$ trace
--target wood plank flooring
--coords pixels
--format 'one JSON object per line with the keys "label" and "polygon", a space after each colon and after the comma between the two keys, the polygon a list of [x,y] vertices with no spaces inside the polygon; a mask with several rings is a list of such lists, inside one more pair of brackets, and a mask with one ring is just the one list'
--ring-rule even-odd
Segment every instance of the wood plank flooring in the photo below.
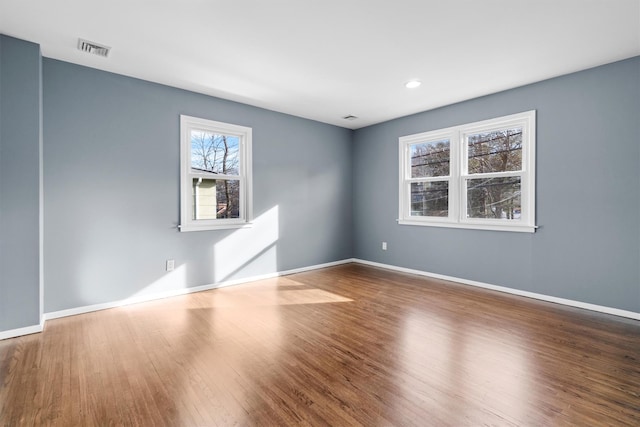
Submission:
{"label": "wood plank flooring", "polygon": [[0,425],[243,426],[414,426],[516,425],[521,426],[640,426],[640,322],[461,285],[354,264],[347,265],[50,321],[41,334],[0,341]]}

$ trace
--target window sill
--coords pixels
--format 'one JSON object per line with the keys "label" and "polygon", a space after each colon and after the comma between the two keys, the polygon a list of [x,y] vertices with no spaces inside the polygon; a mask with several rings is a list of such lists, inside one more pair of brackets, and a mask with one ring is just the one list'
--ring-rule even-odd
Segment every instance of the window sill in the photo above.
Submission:
{"label": "window sill", "polygon": [[459,223],[455,222],[444,222],[446,221],[437,222],[414,220],[410,220],[398,219],[397,222],[401,225],[408,225],[419,226],[434,227],[457,228],[482,230],[493,231],[506,231],[511,232],[534,233],[538,227],[537,226],[523,225],[492,224]]}
{"label": "window sill", "polygon": [[179,232],[207,231],[211,231],[229,229],[253,228],[253,223],[242,222],[244,223],[231,223],[215,225],[193,225],[189,224],[185,225],[178,225]]}

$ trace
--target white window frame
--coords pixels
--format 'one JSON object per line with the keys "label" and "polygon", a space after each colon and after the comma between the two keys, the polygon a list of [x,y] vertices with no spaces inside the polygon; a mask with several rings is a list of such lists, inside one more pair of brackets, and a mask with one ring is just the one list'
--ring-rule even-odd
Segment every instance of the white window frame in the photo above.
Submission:
{"label": "white window frame", "polygon": [[[180,199],[180,223],[179,228],[182,232],[240,228],[252,226],[252,128],[243,126],[183,115],[180,115]],[[210,174],[201,174],[192,172],[191,161],[191,131],[201,131],[239,137],[239,175],[222,175],[227,179],[239,180],[240,185],[239,204],[239,218],[204,219],[194,220],[192,209],[192,183],[194,178],[211,178]]]}
{"label": "white window frame", "polygon": [[[526,232],[532,233],[536,231],[535,218],[535,174],[536,112],[534,110],[525,112],[477,122],[416,134],[399,137],[399,216],[398,223],[404,225],[462,228],[503,231]],[[473,174],[469,174],[467,168],[468,146],[466,142],[467,135],[493,130],[497,130],[519,126],[523,128],[522,145],[522,167],[521,171]],[[516,219],[467,218],[467,180],[475,178],[510,177],[517,176],[521,178],[521,217]],[[447,138],[450,142],[450,176],[415,178],[411,178],[411,161],[410,146],[415,144],[441,140]],[[449,180],[448,209],[448,217],[411,216],[411,197],[410,190],[412,182],[428,182]]]}

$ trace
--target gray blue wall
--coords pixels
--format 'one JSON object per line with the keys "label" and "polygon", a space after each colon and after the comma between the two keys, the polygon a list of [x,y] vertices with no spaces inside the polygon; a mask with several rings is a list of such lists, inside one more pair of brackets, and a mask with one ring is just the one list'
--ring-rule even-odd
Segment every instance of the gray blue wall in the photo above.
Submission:
{"label": "gray blue wall", "polygon": [[[351,146],[352,131],[266,110],[45,58],[43,62],[44,106],[45,250],[45,313],[236,279],[335,261],[351,257]],[[179,114],[253,127],[253,169],[255,226],[251,229],[180,233],[176,227],[179,221]],[[164,272],[166,259],[176,259],[176,272]]]}
{"label": "gray blue wall", "polygon": [[[357,130],[354,135],[354,256],[361,259],[404,267],[625,310],[640,311],[640,59],[636,58],[580,72]],[[398,137],[402,136],[534,109],[537,113],[537,223],[541,228],[533,234],[398,225]],[[388,241],[388,251],[381,251],[381,241]]]}
{"label": "gray blue wall", "polygon": [[42,205],[41,198],[41,59],[39,45],[0,35],[0,332],[39,325],[40,321],[41,228],[40,223]]}
{"label": "gray blue wall", "polygon": [[[38,45],[2,36],[0,40],[0,332],[39,324],[41,278],[44,274],[44,312],[50,312],[140,297],[346,259],[352,257],[637,312],[640,306],[640,57],[352,131],[228,101],[40,57]],[[534,234],[406,226],[397,225],[398,176],[397,137],[533,109],[537,110],[537,222],[541,228]],[[252,229],[181,233],[176,230],[179,218],[179,114],[184,114],[253,127],[255,225]],[[166,259],[176,259],[176,271],[164,271]],[[380,249],[382,240],[390,243],[387,252]],[[44,188],[39,172],[43,164]],[[44,228],[40,225],[44,205]]]}

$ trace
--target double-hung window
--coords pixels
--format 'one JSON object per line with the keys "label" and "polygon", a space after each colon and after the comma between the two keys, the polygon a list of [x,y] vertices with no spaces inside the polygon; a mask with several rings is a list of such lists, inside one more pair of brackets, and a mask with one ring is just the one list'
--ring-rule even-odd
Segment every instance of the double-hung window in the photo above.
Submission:
{"label": "double-hung window", "polygon": [[399,141],[400,176],[399,185],[399,224],[530,232],[535,232],[535,110],[499,118],[401,137]]}
{"label": "double-hung window", "polygon": [[181,218],[180,231],[208,230],[243,227],[248,225],[252,218],[251,163],[251,150],[252,128],[181,115]]}

